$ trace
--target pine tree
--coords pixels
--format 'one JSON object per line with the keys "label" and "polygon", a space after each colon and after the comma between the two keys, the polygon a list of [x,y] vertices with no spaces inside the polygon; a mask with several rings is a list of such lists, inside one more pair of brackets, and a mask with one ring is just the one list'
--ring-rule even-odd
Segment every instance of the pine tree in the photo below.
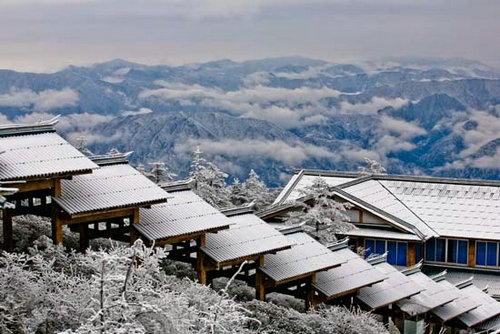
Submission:
{"label": "pine tree", "polygon": [[382,174],[386,174],[387,172],[386,170],[378,161],[370,159],[365,157],[364,159],[366,166],[359,167],[358,169],[360,173],[360,174],[365,175]]}
{"label": "pine tree", "polygon": [[156,183],[166,182],[173,181],[177,178],[177,174],[171,172],[169,168],[162,162],[154,162],[149,164],[152,165],[151,171],[148,173],[153,181]]}
{"label": "pine tree", "polygon": [[252,168],[247,179],[243,185],[243,189],[248,202],[254,202],[255,204],[254,209],[257,211],[261,210],[270,205],[274,201],[274,196],[263,181],[261,181],[259,175],[255,172]]}
{"label": "pine tree", "polygon": [[317,177],[310,186],[305,187],[301,192],[303,200],[301,204],[303,210],[294,212],[290,216],[289,223],[294,224],[303,224],[306,231],[321,242],[326,244],[336,241],[336,233],[343,233],[352,229],[353,225],[349,222],[350,218],[345,212],[353,206],[349,203],[342,203],[334,200],[334,194],[330,189],[327,183],[322,178]]}
{"label": "pine tree", "polygon": [[219,207],[227,207],[230,203],[229,198],[230,196],[225,179],[229,176],[221,170],[213,162],[208,162],[202,157],[202,153],[198,145],[193,154],[191,165],[190,177],[194,180],[193,190],[201,197],[212,205]]}

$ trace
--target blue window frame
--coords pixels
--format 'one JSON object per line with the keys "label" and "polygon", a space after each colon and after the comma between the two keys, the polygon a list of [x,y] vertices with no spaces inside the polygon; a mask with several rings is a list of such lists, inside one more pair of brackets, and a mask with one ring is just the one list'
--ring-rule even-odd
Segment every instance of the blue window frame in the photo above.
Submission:
{"label": "blue window frame", "polygon": [[487,266],[496,266],[497,264],[497,243],[493,242],[488,242],[487,245],[487,257],[486,262]]}
{"label": "blue window frame", "polygon": [[407,242],[390,241],[378,239],[365,239],[365,256],[368,257],[373,254],[384,254],[387,250],[387,262],[390,264],[405,266],[407,265]]}
{"label": "blue window frame", "polygon": [[[441,262],[461,264],[468,264],[468,241],[466,240],[449,239],[443,238],[439,238],[437,239],[432,239],[427,241],[425,245],[425,257],[426,261],[433,262]],[[495,248],[495,253],[497,252]]]}
{"label": "blue window frame", "polygon": [[385,253],[386,249],[386,245],[385,240],[376,240],[375,245],[375,253],[381,255]]}
{"label": "blue window frame", "polygon": [[476,245],[476,265],[485,266],[486,264],[486,242],[477,242]]}
{"label": "blue window frame", "polygon": [[468,262],[468,242],[464,240],[459,240],[458,243],[458,258],[457,263],[462,264],[467,264]]}
{"label": "blue window frame", "polygon": [[425,245],[425,257],[426,261],[435,261],[435,247],[436,241],[435,239],[431,239],[427,241]]}
{"label": "blue window frame", "polygon": [[422,260],[423,256],[423,244],[419,243],[416,243],[415,246],[415,254],[416,260],[415,258],[416,263],[420,262]]}
{"label": "blue window frame", "polygon": [[387,249],[388,253],[387,258],[387,262],[391,264],[395,264],[397,261],[397,243],[393,241],[388,241],[387,244]]}
{"label": "blue window frame", "polygon": [[500,245],[496,242],[489,242],[478,241],[476,244],[476,266],[486,266],[495,267],[499,266],[500,252]]}
{"label": "blue window frame", "polygon": [[374,253],[375,247],[375,241],[370,239],[366,239],[368,240],[365,240],[365,257],[367,258],[372,254]]}
{"label": "blue window frame", "polygon": [[404,266],[408,265],[407,264],[407,243],[405,242],[398,242],[397,245],[397,265]]}

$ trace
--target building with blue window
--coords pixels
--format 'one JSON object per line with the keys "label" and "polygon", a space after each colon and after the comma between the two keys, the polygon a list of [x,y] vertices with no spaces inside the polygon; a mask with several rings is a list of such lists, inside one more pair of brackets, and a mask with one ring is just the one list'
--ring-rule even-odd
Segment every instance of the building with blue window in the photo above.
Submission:
{"label": "building with blue window", "polygon": [[[303,196],[300,190],[312,184],[315,178],[320,177],[330,186],[336,199],[354,205],[349,212],[350,219],[356,228],[346,233],[350,240],[352,247],[364,251],[366,257],[387,253],[387,262],[397,266],[411,266],[422,261],[426,270],[436,270],[448,269],[451,275],[456,272],[460,276],[474,274],[475,277],[500,281],[500,181],[469,180],[395,175],[363,175],[356,173],[310,170],[296,170],[294,175],[277,198],[273,206],[259,215],[268,221],[277,223],[286,217],[285,213],[297,207],[293,204]],[[494,292],[500,294],[500,282],[496,282],[499,290]]]}

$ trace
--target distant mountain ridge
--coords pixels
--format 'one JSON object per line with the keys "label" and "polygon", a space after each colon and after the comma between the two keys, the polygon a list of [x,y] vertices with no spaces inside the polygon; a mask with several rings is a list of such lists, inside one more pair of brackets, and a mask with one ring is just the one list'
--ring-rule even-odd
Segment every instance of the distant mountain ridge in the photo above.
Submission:
{"label": "distant mountain ridge", "polygon": [[224,60],[180,66],[145,65],[118,59],[85,67],[72,65],[56,73],[40,74],[0,70],[0,112],[6,121],[33,121],[56,114],[64,115],[59,130],[74,143],[79,137],[86,136],[91,150],[103,152],[114,146],[122,150],[134,150],[133,161],[147,163],[157,159],[164,160],[178,174],[185,176],[189,167],[190,151],[197,145],[233,177],[244,177],[252,167],[271,185],[282,185],[292,167],[355,170],[365,156],[380,160],[394,173],[412,173],[461,177],[480,177],[500,179],[500,70],[478,62],[458,59],[385,59],[352,64],[334,64],[321,60],[298,57],[285,57],[238,62]]}

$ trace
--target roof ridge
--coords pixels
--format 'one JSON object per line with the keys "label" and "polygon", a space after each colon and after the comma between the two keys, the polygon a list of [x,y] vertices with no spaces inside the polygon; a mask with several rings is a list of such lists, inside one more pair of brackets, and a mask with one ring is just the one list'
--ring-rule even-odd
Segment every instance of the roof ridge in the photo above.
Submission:
{"label": "roof ridge", "polygon": [[295,176],[294,174],[295,178],[294,180],[291,184],[287,184],[283,190],[278,196],[273,204],[273,206],[275,205],[279,205],[283,204],[284,200],[289,196],[292,191],[296,186],[301,179],[304,174],[304,170],[302,168]]}
{"label": "roof ridge", "polygon": [[[438,236],[440,235],[432,228],[418,215],[411,209],[397,196],[388,188],[382,183],[381,184],[380,180],[375,180],[385,189],[399,202],[407,209],[419,220],[423,223],[432,231]],[[417,229],[423,236],[423,234],[416,226],[415,229]]]}
{"label": "roof ridge", "polygon": [[35,123],[29,124],[4,124],[0,125],[0,137],[15,136],[26,135],[43,133],[50,132],[56,132],[55,126],[59,121],[60,115],[56,115],[56,116],[48,120],[44,121],[40,121]]}
{"label": "roof ridge", "polygon": [[[493,180],[473,179],[448,178],[444,177],[423,176],[413,175],[387,174],[370,174],[375,179],[401,181],[423,182],[430,183],[456,184],[460,184],[482,186],[489,186],[500,187],[500,181]],[[314,169],[302,169],[305,175],[332,176],[359,177],[360,173],[355,172]]]}

